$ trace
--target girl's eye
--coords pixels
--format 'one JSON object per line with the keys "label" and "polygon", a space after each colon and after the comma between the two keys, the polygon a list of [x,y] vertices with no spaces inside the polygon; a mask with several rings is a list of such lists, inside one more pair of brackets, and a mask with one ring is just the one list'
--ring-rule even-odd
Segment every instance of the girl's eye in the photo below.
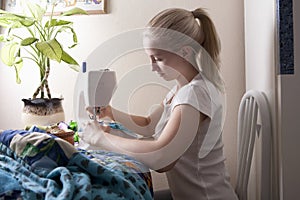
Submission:
{"label": "girl's eye", "polygon": [[161,58],[153,57],[154,61],[159,62],[163,60]]}
{"label": "girl's eye", "polygon": [[163,59],[152,55],[150,56],[151,62],[157,63],[155,62],[162,62],[163,60]]}

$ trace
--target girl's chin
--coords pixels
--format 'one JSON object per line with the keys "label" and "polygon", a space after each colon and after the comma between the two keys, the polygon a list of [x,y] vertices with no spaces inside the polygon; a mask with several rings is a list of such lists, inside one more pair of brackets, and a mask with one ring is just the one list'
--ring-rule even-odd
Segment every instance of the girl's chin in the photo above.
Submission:
{"label": "girl's chin", "polygon": [[158,73],[158,75],[162,78],[167,81],[171,81],[175,79],[175,78],[172,77],[167,75],[164,73]]}
{"label": "girl's chin", "polygon": [[175,79],[167,76],[162,76],[162,78],[166,81],[171,81]]}

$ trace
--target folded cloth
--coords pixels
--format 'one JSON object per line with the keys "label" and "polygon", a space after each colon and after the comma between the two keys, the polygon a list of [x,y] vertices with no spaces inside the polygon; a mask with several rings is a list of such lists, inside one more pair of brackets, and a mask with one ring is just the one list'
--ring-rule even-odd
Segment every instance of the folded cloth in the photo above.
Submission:
{"label": "folded cloth", "polygon": [[9,148],[13,151],[20,157],[33,167],[44,167],[50,169],[63,165],[65,165],[68,163],[69,159],[76,150],[73,146],[61,139],[57,138],[45,133],[33,132],[21,130],[5,130],[0,136],[0,141]]}

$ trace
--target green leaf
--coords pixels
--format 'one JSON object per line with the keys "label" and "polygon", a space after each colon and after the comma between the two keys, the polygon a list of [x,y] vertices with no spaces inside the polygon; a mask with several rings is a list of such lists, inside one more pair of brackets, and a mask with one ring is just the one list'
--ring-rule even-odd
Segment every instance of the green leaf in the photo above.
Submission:
{"label": "green leaf", "polygon": [[50,24],[49,26],[49,21],[47,21],[47,23],[45,25],[46,28],[51,27],[57,26],[61,26],[65,25],[72,24],[72,22],[63,20],[52,19]]}
{"label": "green leaf", "polygon": [[34,20],[27,18],[28,19],[20,20],[20,22],[23,26],[28,27],[32,26],[35,22]]}
{"label": "green leaf", "polygon": [[1,34],[0,37],[0,42],[2,42],[6,41],[5,38],[4,34]]}
{"label": "green leaf", "polygon": [[54,60],[58,62],[61,62],[63,51],[62,47],[56,39],[54,39],[52,40],[40,42],[37,42],[36,44],[36,48],[44,55],[49,58],[49,59]]}
{"label": "green leaf", "polygon": [[1,58],[4,64],[8,66],[13,66],[16,62],[16,56],[18,53],[20,49],[20,45],[18,43],[14,42],[15,43],[8,43],[4,45],[1,51]]}
{"label": "green leaf", "polygon": [[63,50],[62,59],[65,63],[72,65],[76,65],[79,66],[79,65],[75,59],[74,59],[68,54],[64,51]]}
{"label": "green leaf", "polygon": [[21,84],[21,80],[19,75],[22,67],[23,67],[23,59],[19,57],[16,59],[16,63],[14,65],[16,77],[16,82],[19,84]]}
{"label": "green leaf", "polygon": [[71,33],[67,31],[70,30],[73,36],[73,44],[70,46],[69,47],[70,49],[76,46],[78,42],[78,39],[76,34],[73,28],[69,26],[64,26],[60,28],[57,32],[57,33],[66,32]]}
{"label": "green leaf", "polygon": [[4,27],[5,28],[13,28],[11,29],[15,28],[19,28],[24,27],[19,21],[14,21],[12,22],[5,19],[0,19],[0,26]]}
{"label": "green leaf", "polygon": [[23,0],[21,2],[21,4],[25,4],[28,10],[31,14],[32,16],[35,20],[40,21],[42,20],[44,15],[45,15],[46,10],[40,7],[38,4],[30,2],[31,1],[25,0],[27,1]]}
{"label": "green leaf", "polygon": [[38,41],[38,39],[33,37],[27,37],[29,38],[25,38],[25,39],[21,41],[21,46],[27,46],[32,44],[37,41]]}
{"label": "green leaf", "polygon": [[19,85],[21,83],[20,76],[19,78],[19,73],[23,65],[23,60],[22,58],[17,56],[20,49],[20,47],[18,43],[8,43],[2,48],[1,53],[1,58],[4,64],[11,67],[12,66],[14,66],[16,77],[16,81]]}
{"label": "green leaf", "polygon": [[28,17],[25,16],[13,13],[5,12],[3,13],[1,13],[1,18],[4,19],[11,20],[24,19]]}
{"label": "green leaf", "polygon": [[63,12],[61,15],[64,16],[78,15],[81,14],[88,15],[88,13],[84,10],[80,8],[76,8],[78,7],[74,8],[68,11]]}
{"label": "green leaf", "polygon": [[4,14],[8,12],[7,11],[0,9],[0,14]]}
{"label": "green leaf", "polygon": [[[0,16],[0,25],[5,27],[12,26],[14,24],[15,24],[14,26],[18,28],[19,27],[28,27],[32,26],[35,22],[35,20],[31,18],[29,18],[25,16],[18,15],[16,14],[7,13]],[[15,25],[17,24],[18,26]]]}
{"label": "green leaf", "polygon": [[70,68],[77,72],[79,72],[80,68],[79,65],[69,65]]}

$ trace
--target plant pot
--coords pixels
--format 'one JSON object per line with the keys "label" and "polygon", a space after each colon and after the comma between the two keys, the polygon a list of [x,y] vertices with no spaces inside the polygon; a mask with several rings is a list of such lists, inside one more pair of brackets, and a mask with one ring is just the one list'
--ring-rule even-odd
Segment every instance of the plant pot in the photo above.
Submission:
{"label": "plant pot", "polygon": [[21,99],[24,103],[23,111],[22,112],[22,120],[25,126],[37,125],[42,126],[52,125],[53,124],[58,123],[65,120],[64,109],[63,111],[62,103],[61,103],[63,99],[61,98],[50,98],[52,99],[44,98],[37,98],[33,99]]}

